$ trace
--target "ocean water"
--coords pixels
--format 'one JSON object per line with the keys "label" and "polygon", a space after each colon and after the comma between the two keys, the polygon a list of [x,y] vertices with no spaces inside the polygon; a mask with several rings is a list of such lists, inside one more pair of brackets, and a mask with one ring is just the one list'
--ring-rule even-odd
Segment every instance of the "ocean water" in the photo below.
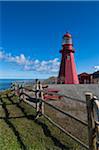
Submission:
{"label": "ocean water", "polygon": [[36,81],[33,79],[0,79],[0,91],[8,89],[11,87],[11,83],[18,82],[19,83],[23,83],[24,82],[26,84],[30,83],[34,83]]}

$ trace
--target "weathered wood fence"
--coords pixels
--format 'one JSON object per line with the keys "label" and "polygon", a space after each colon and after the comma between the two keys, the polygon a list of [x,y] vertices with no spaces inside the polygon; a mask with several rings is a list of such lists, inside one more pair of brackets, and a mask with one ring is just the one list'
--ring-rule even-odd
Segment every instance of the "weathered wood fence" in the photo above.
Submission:
{"label": "weathered wood fence", "polygon": [[[46,101],[44,99],[44,94],[47,93],[48,95],[48,92],[44,90],[43,91],[42,83],[41,85],[40,81],[36,81],[35,88],[32,90],[27,88],[22,85],[17,84],[13,84],[11,88],[15,95],[19,96],[20,100],[22,100],[32,106],[36,109],[36,114],[35,119],[36,119],[42,115],[47,119],[54,125],[71,138],[79,144],[86,149],[91,150],[99,150],[99,99],[91,93],[89,92],[87,92],[85,93],[86,101],[85,103],[83,100],[73,98],[68,96],[55,93],[54,94],[59,95],[65,97],[74,101],[82,103],[86,105],[87,113],[88,123],[79,119],[78,117],[74,116],[69,113],[65,111],[64,111],[58,107],[54,106]],[[77,138],[63,128],[58,124],[55,122],[48,116],[44,113],[45,109],[44,104],[48,105],[49,106],[62,114],[74,119],[75,120],[88,127],[88,135],[89,145],[87,145]],[[26,98],[27,97],[33,101],[27,101]],[[31,97],[29,93],[33,93],[33,95]],[[28,91],[28,95],[26,92],[24,91]],[[50,92],[49,94],[53,94],[53,93]]]}

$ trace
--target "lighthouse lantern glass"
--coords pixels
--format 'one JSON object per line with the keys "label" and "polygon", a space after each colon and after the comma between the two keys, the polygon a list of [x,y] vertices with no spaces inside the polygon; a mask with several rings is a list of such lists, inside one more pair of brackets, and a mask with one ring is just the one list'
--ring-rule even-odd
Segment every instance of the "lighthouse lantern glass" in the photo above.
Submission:
{"label": "lighthouse lantern glass", "polygon": [[72,38],[67,37],[63,37],[63,40],[62,45],[67,44],[72,44]]}
{"label": "lighthouse lantern glass", "polygon": [[62,45],[66,44],[66,42],[64,38],[63,37],[62,44]]}

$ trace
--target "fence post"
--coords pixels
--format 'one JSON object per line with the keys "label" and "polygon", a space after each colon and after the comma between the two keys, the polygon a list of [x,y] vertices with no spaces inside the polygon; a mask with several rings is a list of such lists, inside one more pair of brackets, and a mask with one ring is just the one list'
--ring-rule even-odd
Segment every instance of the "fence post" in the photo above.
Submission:
{"label": "fence post", "polygon": [[20,102],[22,100],[22,96],[23,90],[22,83],[19,88],[19,96]]}
{"label": "fence post", "polygon": [[93,98],[93,111],[95,123],[95,128],[96,130],[95,129],[96,133],[96,144],[97,150],[99,150],[99,101],[95,95]]}
{"label": "fence post", "polygon": [[93,105],[92,101],[93,95],[91,92],[86,92],[85,94],[86,98],[87,110],[88,126],[88,131],[89,145],[89,150],[96,150],[96,138],[95,127],[95,123],[93,113]]}
{"label": "fence post", "polygon": [[[22,88],[22,93],[24,93],[25,93],[24,84],[24,83],[23,81]],[[21,98],[25,99],[25,95],[23,94],[23,97]]]}
{"label": "fence post", "polygon": [[11,91],[14,95],[14,85],[15,84],[11,83]]}
{"label": "fence post", "polygon": [[[40,97],[43,101],[44,99],[43,87],[42,84],[40,82],[39,80],[39,89],[41,90],[40,93]],[[41,113],[44,114],[44,102],[41,102]]]}
{"label": "fence post", "polygon": [[37,113],[36,117],[40,116],[40,115],[44,114],[44,104],[40,99],[44,100],[42,99],[44,99],[44,95],[42,90],[43,90],[42,84],[40,83],[41,82],[36,79],[36,84],[35,88],[36,92],[35,95],[37,101],[36,104],[36,109]]}
{"label": "fence post", "polygon": [[19,96],[19,84],[17,84],[17,96]]}
{"label": "fence post", "polygon": [[13,83],[13,93],[15,96],[15,83]]}
{"label": "fence post", "polygon": [[22,86],[20,83],[19,90],[19,98],[21,101],[21,92],[22,88],[21,90]]}
{"label": "fence post", "polygon": [[17,85],[18,84],[14,83],[14,87],[15,95],[17,95]]}
{"label": "fence post", "polygon": [[39,109],[39,105],[38,98],[39,100],[39,95],[38,91],[39,91],[38,79],[36,79],[35,92],[35,97],[37,101],[36,102],[36,110],[38,113]]}

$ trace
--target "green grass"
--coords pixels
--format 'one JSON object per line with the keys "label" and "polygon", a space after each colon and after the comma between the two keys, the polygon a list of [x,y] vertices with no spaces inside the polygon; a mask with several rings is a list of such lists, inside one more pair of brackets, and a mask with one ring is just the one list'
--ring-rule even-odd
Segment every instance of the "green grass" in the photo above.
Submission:
{"label": "green grass", "polygon": [[[88,127],[80,123],[74,119],[72,119],[72,118],[62,114],[62,113],[59,112],[47,105],[45,105],[45,114],[46,114],[53,120],[67,131],[77,138],[78,139],[87,145],[88,145]],[[77,109],[76,112],[78,111]],[[74,116],[76,116],[75,114]]]}
{"label": "green grass", "polygon": [[0,93],[0,150],[83,150],[83,149],[67,136],[54,126],[47,120],[42,116],[42,117],[35,121],[34,118],[35,115],[35,111],[32,107],[25,103],[21,101],[21,103],[18,98],[18,97],[11,95],[10,91],[2,93]]}

